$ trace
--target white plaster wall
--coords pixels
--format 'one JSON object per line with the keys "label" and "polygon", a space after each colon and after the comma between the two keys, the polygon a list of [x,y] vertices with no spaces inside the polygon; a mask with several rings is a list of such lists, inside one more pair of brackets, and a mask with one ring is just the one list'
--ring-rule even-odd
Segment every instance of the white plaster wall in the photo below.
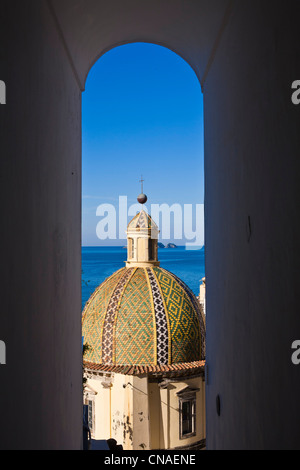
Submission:
{"label": "white plaster wall", "polygon": [[150,438],[149,405],[148,377],[133,377],[133,408],[132,412],[133,432],[133,450],[150,450]]}
{"label": "white plaster wall", "polygon": [[100,0],[49,0],[57,16],[72,58],[76,67],[78,79],[84,89],[85,81],[91,67],[99,57],[112,48],[121,44],[141,41],[155,43],[165,46],[182,56],[192,66],[199,78],[203,76],[217,36],[230,0],[191,0],[187,1],[177,0],[115,0],[111,2]]}
{"label": "white plaster wall", "polygon": [[[115,439],[119,445],[123,445],[124,450],[150,450],[149,403],[148,381],[147,377],[137,377],[127,376],[120,374],[112,374],[111,378],[98,377],[88,379],[87,384],[86,391],[92,390],[95,406],[95,428],[92,437],[97,440],[107,440],[111,438]],[[111,387],[103,387],[102,383],[111,384]]]}
{"label": "white plaster wall", "polygon": [[81,308],[81,245],[80,241],[81,183],[81,99],[80,92],[46,3],[42,1],[29,0],[25,1],[0,1],[0,78],[5,81],[7,96],[6,105],[0,105],[0,195],[1,201],[0,266],[1,311],[0,320],[0,339],[6,343],[8,365],[0,367],[0,436],[0,449],[78,449],[82,447]]}
{"label": "white plaster wall", "polygon": [[[244,0],[236,3],[233,12],[217,51],[204,87],[205,128],[206,218],[207,343],[207,444],[209,449],[287,449],[300,447],[298,426],[300,413],[300,370],[291,363],[291,343],[300,334],[299,303],[299,270],[300,250],[299,209],[300,205],[299,188],[300,109],[291,104],[291,83],[300,76],[299,17],[299,1],[278,1],[272,2]],[[221,417],[216,414],[216,398],[219,394],[221,402]],[[249,216],[251,223],[251,238],[249,227]]]}
{"label": "white plaster wall", "polygon": [[[118,443],[118,445],[123,445],[124,449],[128,445],[128,441],[131,446],[130,438],[131,417],[132,399],[132,391],[130,385],[127,384],[131,382],[131,378],[120,374],[114,374],[114,381],[112,389],[112,436]],[[127,417],[130,417],[128,422]]]}
{"label": "white plaster wall", "polygon": [[101,381],[105,381],[104,377],[100,379],[88,379],[87,384],[86,390],[89,391],[89,386],[92,391],[91,396],[94,402],[94,429],[91,431],[92,435],[92,439],[99,440],[107,440],[112,437],[111,434],[112,425],[111,422],[111,388],[104,388]]}
{"label": "white plaster wall", "polygon": [[[204,406],[205,402],[205,383],[201,377],[172,384],[169,393],[169,424],[170,448],[175,449],[176,447],[189,446],[195,444],[205,438],[205,428],[204,424],[205,420]],[[180,439],[179,426],[179,401],[177,393],[186,388],[189,387],[200,390],[196,392],[196,436],[185,439]]]}
{"label": "white plaster wall", "polygon": [[171,444],[170,439],[170,416],[169,411],[170,393],[168,389],[161,389],[160,392],[161,419],[162,425],[160,435],[160,443],[161,447],[163,444],[163,449],[170,449]]}
{"label": "white plaster wall", "polygon": [[[296,0],[236,1],[228,25],[223,19],[228,3],[223,0],[182,2],[178,0],[104,2],[99,0],[31,0],[21,1],[1,0],[0,33],[0,79],[6,82],[7,104],[0,106],[0,183],[2,229],[0,246],[1,298],[0,339],[7,344],[7,365],[0,368],[1,448],[79,448],[81,444],[82,398],[81,392],[80,273],[81,120],[79,85],[83,90],[85,77],[96,58],[116,44],[144,40],[163,44],[178,52],[193,66],[204,85],[205,111],[207,330],[208,387],[207,392],[207,435],[209,448],[299,448],[298,429],[300,411],[299,394],[299,371],[291,362],[291,346],[299,331],[299,177],[299,108],[291,104],[291,83],[300,77],[298,20],[300,3]],[[48,4],[54,4],[63,34],[61,38],[48,9]],[[216,416],[215,398],[221,396],[221,417]]]}
{"label": "white plaster wall", "polygon": [[[149,383],[149,402],[151,449],[174,449],[180,447],[191,446],[206,438],[205,392],[205,382],[200,376],[196,378],[183,380],[182,382],[174,382],[167,388],[160,389],[157,383]],[[180,439],[180,431],[179,398],[176,394],[187,387],[189,387],[200,390],[196,392],[196,435],[186,439]]]}
{"label": "white plaster wall", "polygon": [[[127,434],[126,430],[128,425],[127,416],[132,414],[132,388],[126,384],[131,383],[131,378],[118,374],[112,374],[111,377],[100,376],[96,378],[88,378],[86,391],[92,390],[92,394],[94,401],[94,407],[95,427],[91,437],[96,440],[107,440],[112,438],[116,440],[119,445],[128,446],[128,439],[131,447],[132,440],[127,438]],[[130,417],[130,424],[132,420]]]}
{"label": "white plaster wall", "polygon": [[162,408],[160,398],[160,390],[156,382],[148,382],[149,406],[150,428],[150,445],[152,450],[161,449],[165,449],[164,435],[162,417]]}

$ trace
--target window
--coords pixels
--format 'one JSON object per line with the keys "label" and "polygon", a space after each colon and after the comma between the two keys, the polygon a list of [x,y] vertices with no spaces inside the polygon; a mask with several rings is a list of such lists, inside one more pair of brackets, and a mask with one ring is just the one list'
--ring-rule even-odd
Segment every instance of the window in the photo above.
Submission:
{"label": "window", "polygon": [[84,421],[87,426],[88,424],[89,429],[92,435],[94,433],[95,423],[95,406],[94,399],[91,397],[87,396],[84,402]]}
{"label": "window", "polygon": [[128,240],[129,246],[128,252],[129,258],[130,259],[134,259],[134,240],[129,238]]}
{"label": "window", "polygon": [[194,429],[194,416],[195,418],[193,407],[194,403],[190,400],[188,401],[182,401],[182,436],[188,435],[193,433]]}
{"label": "window", "polygon": [[185,439],[196,435],[196,392],[199,390],[194,390],[189,388],[189,387],[182,391],[177,394],[179,399],[179,429],[180,439]]}
{"label": "window", "polygon": [[94,404],[93,400],[89,400],[88,403],[88,425],[90,429],[91,433],[93,433],[94,429]]}
{"label": "window", "polygon": [[149,239],[148,245],[149,249],[148,247],[149,251],[149,260],[153,260],[154,259],[153,254],[153,243],[152,239]]}

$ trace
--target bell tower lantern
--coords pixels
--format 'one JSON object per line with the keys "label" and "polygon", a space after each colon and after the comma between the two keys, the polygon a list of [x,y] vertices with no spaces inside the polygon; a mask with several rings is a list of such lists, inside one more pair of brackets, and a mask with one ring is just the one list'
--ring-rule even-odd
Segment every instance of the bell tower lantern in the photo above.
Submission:
{"label": "bell tower lantern", "polygon": [[158,227],[143,207],[148,200],[147,196],[143,193],[143,179],[141,180],[142,186],[142,192],[137,199],[142,206],[142,210],[132,219],[127,228],[127,258],[126,267],[136,267],[159,266],[160,264],[158,260],[158,240],[159,232]]}

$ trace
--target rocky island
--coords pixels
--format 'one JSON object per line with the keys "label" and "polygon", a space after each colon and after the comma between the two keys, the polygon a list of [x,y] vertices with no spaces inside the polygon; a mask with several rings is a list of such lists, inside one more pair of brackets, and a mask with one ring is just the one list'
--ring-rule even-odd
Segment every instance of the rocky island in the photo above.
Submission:
{"label": "rocky island", "polygon": [[158,243],[158,248],[168,248],[166,249],[170,248],[168,249],[172,248],[171,249],[177,248],[177,246],[175,244],[171,243],[169,243],[169,244],[165,246],[164,244],[160,243]]}

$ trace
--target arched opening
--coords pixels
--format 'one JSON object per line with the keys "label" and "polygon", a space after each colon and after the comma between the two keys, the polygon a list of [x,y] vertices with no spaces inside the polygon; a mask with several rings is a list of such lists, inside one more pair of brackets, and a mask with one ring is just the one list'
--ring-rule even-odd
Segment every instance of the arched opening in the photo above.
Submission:
{"label": "arched opening", "polygon": [[81,334],[81,95],[88,70],[98,55],[123,41],[150,40],[167,45],[191,63],[205,90],[206,265],[208,281],[207,298],[207,350],[208,367],[207,434],[209,449],[299,448],[299,372],[291,360],[291,345],[299,328],[299,290],[298,286],[299,246],[299,107],[291,101],[292,83],[299,78],[299,1],[273,2],[218,0],[158,0],[72,1],[47,0],[26,2],[5,2],[1,18],[1,80],[7,85],[6,105],[0,107],[2,217],[1,244],[2,305],[1,338],[7,347],[7,364],[1,369],[2,377],[0,412],[2,421],[1,448],[28,449],[78,448],[82,445]]}
{"label": "arched opening", "polygon": [[[198,79],[192,68],[179,56],[165,47],[148,43],[134,43],[116,47],[100,57],[90,71],[83,96],[82,110],[83,116],[83,173],[82,196],[82,245],[89,248],[83,252],[83,263],[95,246],[122,247],[126,245],[126,225],[138,209],[136,198],[140,190],[140,174],[143,174],[145,191],[148,195],[148,210],[154,209],[161,231],[159,240],[165,247],[169,244],[185,247],[191,269],[186,279],[195,294],[199,296],[199,284],[204,275],[204,254],[198,251],[204,246],[204,192],[203,97]],[[83,306],[94,288],[115,270],[116,264],[112,263],[111,268],[107,264],[101,275],[87,272],[87,268],[83,264],[83,279],[91,281],[83,284]],[[185,268],[175,258],[170,263],[170,270],[175,268],[179,276],[185,277]],[[161,258],[165,259],[170,252],[160,250]],[[116,250],[111,254],[112,260],[117,258]],[[122,261],[127,258],[124,249]]]}
{"label": "arched opening", "polygon": [[[82,103],[83,123],[82,241],[82,309],[89,303],[90,296],[105,280],[123,267],[126,259],[132,264],[139,263],[143,266],[157,262],[184,282],[199,301],[200,282],[205,276],[204,217],[204,159],[203,130],[203,101],[200,83],[193,69],[179,56],[165,47],[149,43],[133,43],[114,48],[102,56],[94,65],[89,74]],[[148,213],[159,227],[160,233],[158,242],[145,236],[127,235],[127,225],[142,208]],[[204,439],[205,417],[199,415],[193,432],[172,437],[182,447],[198,436],[202,446]],[[141,191],[147,193],[148,201],[142,205],[137,203],[137,197]],[[139,222],[135,230],[142,233],[145,227]],[[96,439],[106,434],[95,431],[93,435]],[[86,403],[90,405],[91,397],[87,391]],[[157,416],[153,404],[149,414]],[[109,438],[117,438],[110,428]],[[157,446],[167,445],[163,439]],[[198,410],[204,411],[202,404]]]}

